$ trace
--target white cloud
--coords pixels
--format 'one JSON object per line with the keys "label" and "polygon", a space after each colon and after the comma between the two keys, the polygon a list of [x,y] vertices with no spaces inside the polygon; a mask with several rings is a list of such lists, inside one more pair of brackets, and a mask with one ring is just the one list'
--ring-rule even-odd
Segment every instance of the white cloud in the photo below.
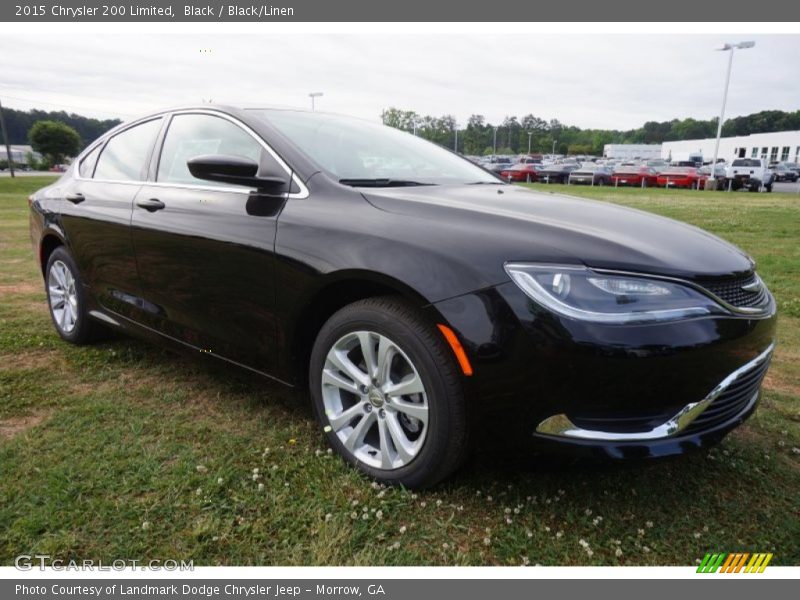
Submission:
{"label": "white cloud", "polygon": [[800,48],[799,35],[553,35],[493,35],[440,34],[406,35],[305,34],[181,35],[2,36],[0,54],[5,58],[0,93],[5,105],[21,108],[60,108],[93,116],[129,118],[163,106],[194,104],[211,98],[216,102],[309,107],[309,91],[324,91],[318,102],[319,109],[377,119],[382,109],[392,105],[426,114],[454,114],[462,124],[474,112],[498,123],[506,115],[532,114],[576,126],[631,129],[646,121],[688,117],[709,118],[718,115],[727,55],[712,50],[722,42],[754,38],[756,48],[736,53],[729,97],[728,117],[769,109],[797,110],[800,87],[797,64]]}

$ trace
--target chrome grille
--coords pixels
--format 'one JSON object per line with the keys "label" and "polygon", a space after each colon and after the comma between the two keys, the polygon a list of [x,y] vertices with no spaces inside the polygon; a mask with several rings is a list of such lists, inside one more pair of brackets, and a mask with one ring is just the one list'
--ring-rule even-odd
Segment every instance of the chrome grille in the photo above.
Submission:
{"label": "chrome grille", "polygon": [[699,415],[684,431],[689,433],[711,428],[717,425],[722,424],[735,417],[743,411],[758,392],[764,377],[769,367],[770,360],[766,360],[751,370],[742,374]]}

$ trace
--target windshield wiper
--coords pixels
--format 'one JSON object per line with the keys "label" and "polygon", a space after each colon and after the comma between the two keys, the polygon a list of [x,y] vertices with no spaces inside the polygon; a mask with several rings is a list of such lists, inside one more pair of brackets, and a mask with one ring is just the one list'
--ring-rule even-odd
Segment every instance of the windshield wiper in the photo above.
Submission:
{"label": "windshield wiper", "polygon": [[384,178],[345,178],[339,180],[339,183],[355,187],[396,187],[437,185],[432,183],[426,183],[409,180],[405,180]]}
{"label": "windshield wiper", "polygon": [[471,182],[466,185],[506,185],[506,183],[501,181],[474,181],[476,182]]}

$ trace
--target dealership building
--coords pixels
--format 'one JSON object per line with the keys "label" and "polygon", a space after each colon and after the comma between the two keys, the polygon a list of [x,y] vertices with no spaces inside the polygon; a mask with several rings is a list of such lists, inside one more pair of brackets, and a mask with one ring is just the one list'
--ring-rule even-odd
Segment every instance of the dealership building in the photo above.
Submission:
{"label": "dealership building", "polygon": [[[780,132],[754,134],[743,136],[721,138],[718,155],[719,158],[729,162],[735,158],[764,158],[770,161],[793,162],[800,162],[800,131],[784,131]],[[671,160],[683,160],[682,157],[695,154],[701,154],[706,162],[712,161],[714,154],[715,138],[663,142],[660,157]]]}
{"label": "dealership building", "polygon": [[629,160],[642,159],[657,159],[662,157],[662,145],[658,144],[605,144],[603,152],[603,157],[611,159]]}
{"label": "dealership building", "polygon": [[[28,165],[28,157],[31,156],[38,161],[42,159],[42,155],[39,153],[34,151],[30,145],[11,145],[10,148],[11,160],[16,164]],[[0,148],[0,160],[7,160],[8,154],[6,148],[3,144]]]}

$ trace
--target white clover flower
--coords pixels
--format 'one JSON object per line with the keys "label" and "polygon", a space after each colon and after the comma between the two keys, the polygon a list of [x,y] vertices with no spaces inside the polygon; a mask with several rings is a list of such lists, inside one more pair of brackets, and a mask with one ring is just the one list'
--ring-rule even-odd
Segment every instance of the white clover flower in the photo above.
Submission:
{"label": "white clover flower", "polygon": [[559,539],[563,537],[563,531],[558,531],[556,534],[556,538]]}
{"label": "white clover flower", "polygon": [[504,510],[504,514],[508,515],[512,512],[510,508],[506,507]]}
{"label": "white clover flower", "polygon": [[354,511],[350,514],[351,519],[355,520],[356,519],[358,518],[358,513]]}
{"label": "white clover flower", "polygon": [[623,553],[622,549],[618,547],[615,551],[615,555],[616,557],[620,557],[624,554]]}
{"label": "white clover flower", "polygon": [[425,501],[420,502],[420,508],[425,508],[427,506],[427,502]]}
{"label": "white clover flower", "polygon": [[224,479],[222,477],[218,477],[217,482],[217,484],[222,485],[224,483]]}
{"label": "white clover flower", "polygon": [[327,513],[325,516],[325,521],[328,522],[333,518],[333,515],[331,513]]}
{"label": "white clover flower", "polygon": [[383,511],[381,510],[377,510],[375,514],[376,518],[376,519],[381,520],[383,517]]}
{"label": "white clover flower", "polygon": [[586,509],[585,511],[585,515],[587,516],[591,516],[592,514],[592,510],[590,509]]}
{"label": "white clover flower", "polygon": [[407,530],[407,527],[404,525],[399,528],[399,533],[401,534],[405,534]]}
{"label": "white clover flower", "polygon": [[359,500],[356,499],[351,502],[351,506],[355,507],[359,505]]}
{"label": "white clover flower", "polygon": [[651,551],[649,547],[647,546],[643,546],[642,548],[643,552],[648,553]]}
{"label": "white clover flower", "polygon": [[207,467],[205,467],[205,466],[201,464],[196,466],[196,471],[200,473],[203,473],[207,471]]}
{"label": "white clover flower", "polygon": [[654,523],[651,521],[647,521],[645,524],[647,528],[652,528],[654,527]]}
{"label": "white clover flower", "polygon": [[437,499],[436,504],[437,507],[441,507],[443,503],[444,502],[440,499]]}
{"label": "white clover flower", "polygon": [[483,543],[486,547],[487,546],[491,545],[492,540],[491,539],[489,536],[483,538]]}
{"label": "white clover flower", "polygon": [[257,468],[253,468],[252,472],[255,476],[256,475],[259,473],[259,468],[255,467]]}
{"label": "white clover flower", "polygon": [[259,483],[257,488],[259,492],[260,492],[264,491],[265,487],[264,483]]}
{"label": "white clover flower", "polygon": [[446,542],[442,544],[442,548],[446,550],[450,547],[448,543],[446,543]]}
{"label": "white clover flower", "polygon": [[141,527],[143,530],[147,530],[150,528],[151,524],[149,521],[144,521],[141,526]]}
{"label": "white clover flower", "polygon": [[638,535],[640,536],[644,536],[645,534],[645,530],[640,528],[637,531]]}
{"label": "white clover flower", "polygon": [[200,495],[202,494],[202,488],[197,488],[195,492],[195,494],[199,496]]}
{"label": "white clover flower", "polygon": [[368,512],[364,512],[363,514],[362,512],[362,520],[368,520],[369,518],[369,514]]}
{"label": "white clover flower", "polygon": [[527,530],[526,533],[526,534],[528,538],[532,538],[533,536],[533,532],[531,530]]}

